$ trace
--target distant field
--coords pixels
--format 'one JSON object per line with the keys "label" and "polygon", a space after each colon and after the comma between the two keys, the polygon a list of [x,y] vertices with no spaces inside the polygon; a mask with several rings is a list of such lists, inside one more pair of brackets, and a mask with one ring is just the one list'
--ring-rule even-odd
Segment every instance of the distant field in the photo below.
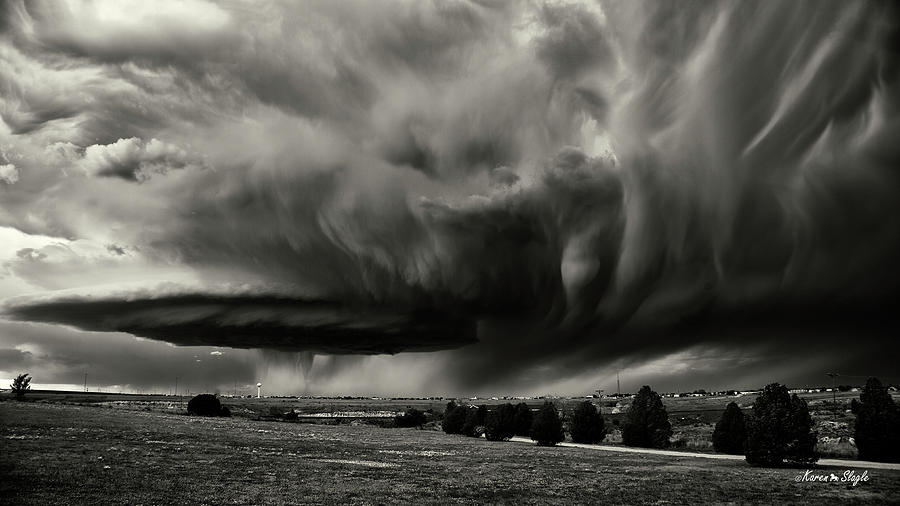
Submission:
{"label": "distant field", "polygon": [[665,456],[621,454],[571,448],[545,448],[515,443],[497,443],[416,429],[388,429],[365,425],[320,425],[257,421],[245,418],[203,419],[179,414],[95,406],[0,402],[0,500],[5,504],[35,505],[81,503],[150,504],[181,503],[213,504],[310,503],[504,503],[563,504],[596,502],[609,503],[702,503],[736,501],[771,504],[805,502],[828,503],[897,503],[900,499],[900,471],[869,470],[870,481],[853,488],[844,483],[796,483],[797,469],[756,469],[740,461],[715,461]]}

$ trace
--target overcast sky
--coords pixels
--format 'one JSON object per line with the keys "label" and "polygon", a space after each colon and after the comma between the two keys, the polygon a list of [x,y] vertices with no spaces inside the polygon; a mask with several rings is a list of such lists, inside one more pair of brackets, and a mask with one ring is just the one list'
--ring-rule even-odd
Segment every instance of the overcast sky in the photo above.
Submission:
{"label": "overcast sky", "polygon": [[900,76],[898,7],[890,2],[519,2],[399,2],[13,1],[2,3],[0,45],[0,379],[28,371],[40,385],[81,385],[86,373],[93,388],[166,391],[178,376],[183,389],[227,391],[262,380],[275,393],[412,395],[581,393],[614,388],[617,369],[628,392],[647,382],[660,391],[756,387],[775,380],[795,386],[824,384],[830,371],[900,382],[897,306],[900,283]]}

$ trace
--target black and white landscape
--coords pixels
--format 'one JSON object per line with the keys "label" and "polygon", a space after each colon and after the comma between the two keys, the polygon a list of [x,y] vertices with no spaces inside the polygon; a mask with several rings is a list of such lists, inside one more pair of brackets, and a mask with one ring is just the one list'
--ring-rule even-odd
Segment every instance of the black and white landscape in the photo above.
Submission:
{"label": "black and white landscape", "polygon": [[[3,502],[41,504],[63,498],[73,502],[766,502],[764,481],[772,480],[782,502],[898,501],[900,465],[846,465],[872,477],[841,488],[808,476],[829,474],[801,452],[779,459],[814,473],[794,482],[795,468],[761,478],[758,491],[731,496],[725,483],[752,469],[740,458],[699,463],[692,473],[655,474],[650,495],[634,494],[642,463],[619,462],[634,474],[603,483],[616,452],[501,446],[455,434],[492,436],[520,400],[534,416],[551,399],[565,440],[579,442],[577,420],[593,420],[592,408],[606,427],[590,443],[630,446],[627,429],[640,402],[673,427],[632,446],[674,447],[713,455],[713,426],[721,416],[746,414],[750,443],[740,438],[738,452],[752,442],[768,416],[773,427],[800,427],[786,444],[821,457],[862,461],[900,461],[900,442],[884,428],[900,422],[893,398],[900,383],[900,4],[876,1],[9,1],[0,3],[0,378],[4,387],[30,373],[30,391],[18,384],[0,406],[0,482],[22,483],[21,459],[39,454],[43,440],[62,463],[73,448],[52,446],[65,429],[103,427],[137,451],[145,441],[182,440],[190,455],[160,451],[147,459],[162,465],[189,466],[185,479],[199,479],[219,464],[243,476],[235,453],[197,456],[216,439],[186,402],[197,393],[215,393],[233,417],[206,421],[241,449],[241,433],[272,427],[280,436],[256,442],[268,448],[307,435],[311,446],[291,451],[315,464],[270,453],[260,469],[301,467],[307,489],[267,496],[256,483],[210,499],[190,484],[161,494],[104,497],[80,489],[58,470],[53,487],[38,479],[23,485],[0,485]],[[481,462],[483,474],[468,481],[444,476],[430,489],[403,473],[415,456],[451,470]],[[335,481],[348,468],[375,474],[366,478],[407,489],[359,487],[351,496],[338,480],[315,494],[316,478]],[[116,465],[79,470],[101,483]],[[72,436],[93,459],[94,435]],[[709,495],[686,496],[685,483],[711,487]],[[523,474],[499,470],[509,459],[525,462]],[[142,466],[129,467],[123,482],[135,481]],[[460,428],[446,431],[455,406]],[[581,464],[597,473],[566,475]],[[148,440],[128,431],[162,431]],[[665,452],[653,466],[674,465]]]}

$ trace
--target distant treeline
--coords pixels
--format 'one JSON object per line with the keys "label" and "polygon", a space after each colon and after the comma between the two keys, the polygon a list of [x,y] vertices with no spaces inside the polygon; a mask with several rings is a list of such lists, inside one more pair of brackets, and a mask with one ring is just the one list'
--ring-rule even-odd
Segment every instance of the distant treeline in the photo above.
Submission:
{"label": "distant treeline", "polygon": [[[759,466],[810,465],[819,459],[816,449],[817,437],[807,402],[781,384],[772,383],[760,391],[750,412],[746,414],[734,401],[728,404],[712,435],[712,443],[716,452],[745,455],[748,463]],[[444,433],[484,438],[493,441],[504,441],[516,436],[529,437],[541,445],[551,446],[564,441],[567,432],[573,442],[592,444],[602,442],[607,432],[605,420],[592,401],[585,400],[566,413],[547,400],[535,413],[526,403],[472,406],[448,402],[440,421]],[[869,378],[858,399],[852,400],[851,409],[856,416],[854,439],[861,460],[900,462],[900,409],[892,398],[888,389],[876,378]],[[620,425],[623,444],[636,447],[665,448],[670,447],[673,431],[660,395],[648,386],[643,386],[633,398],[622,422],[614,419],[613,425]],[[424,413],[420,415],[417,425],[425,424]],[[404,416],[411,417],[417,410],[412,409]]]}

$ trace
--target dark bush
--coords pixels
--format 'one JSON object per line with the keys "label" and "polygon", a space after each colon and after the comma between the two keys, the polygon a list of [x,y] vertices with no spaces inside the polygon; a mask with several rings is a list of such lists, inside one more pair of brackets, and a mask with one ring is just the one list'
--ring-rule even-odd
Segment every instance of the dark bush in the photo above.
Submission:
{"label": "dark bush", "polygon": [[230,416],[230,412],[226,407],[223,412],[223,408],[217,396],[210,394],[199,394],[191,399],[188,404],[188,412],[190,415],[207,416]]}
{"label": "dark bush", "polygon": [[284,420],[293,422],[299,420],[299,413],[297,413],[294,409],[290,409],[292,410],[288,412],[283,415]]}
{"label": "dark bush", "polygon": [[622,430],[623,444],[630,446],[657,448],[666,448],[669,444],[669,438],[673,435],[667,412],[658,394],[645,385],[636,394],[626,415]]}
{"label": "dark bush", "polygon": [[454,401],[450,401],[446,404],[444,412],[441,415],[441,419],[443,420],[451,411],[457,407],[456,403]]}
{"label": "dark bush", "polygon": [[479,405],[476,412],[477,418],[477,425],[482,427],[485,423],[488,412],[487,405]]}
{"label": "dark bush", "polygon": [[592,444],[602,442],[606,434],[604,419],[593,404],[589,401],[583,401],[577,405],[572,415],[569,430],[573,442]]}
{"label": "dark bush", "polygon": [[415,427],[421,428],[426,422],[426,414],[416,408],[408,408],[404,413],[396,416],[394,420],[396,427],[406,428]]}
{"label": "dark bush", "polygon": [[747,437],[744,414],[738,405],[734,402],[730,402],[727,406],[721,418],[716,424],[712,437],[713,446],[716,451],[722,453],[740,455],[744,454]]}
{"label": "dark bush", "polygon": [[480,417],[478,408],[464,408],[466,412],[465,420],[462,428],[460,434],[470,437],[479,437],[482,426],[479,422]]}
{"label": "dark bush", "polygon": [[855,431],[854,437],[860,459],[887,462],[900,462],[900,409],[891,397],[888,391],[877,378],[869,378],[858,400],[852,400],[851,409],[856,416]]}
{"label": "dark bush", "polygon": [[516,405],[515,422],[515,435],[525,437],[530,437],[533,420],[533,416],[530,407],[525,403],[523,402]]}
{"label": "dark bush", "polygon": [[546,401],[536,414],[534,418],[531,430],[531,438],[536,441],[539,446],[553,446],[564,440],[564,435],[562,423],[558,416],[557,410],[553,403]]}
{"label": "dark bush", "polygon": [[462,406],[458,406],[454,403],[450,402],[445,410],[442,425],[444,432],[448,434],[461,434],[465,423],[468,410],[468,408]]}
{"label": "dark bush", "polygon": [[752,465],[761,466],[781,466],[786,462],[793,465],[808,465],[818,460],[815,450],[816,434],[811,431],[812,422],[806,401],[795,395],[791,396],[785,386],[777,383],[767,385],[754,404],[752,414],[747,423],[746,461]]}
{"label": "dark bush", "polygon": [[516,425],[516,408],[511,404],[507,403],[497,407],[489,412],[486,418],[484,429],[486,439],[493,441],[499,441],[508,440],[515,435]]}

